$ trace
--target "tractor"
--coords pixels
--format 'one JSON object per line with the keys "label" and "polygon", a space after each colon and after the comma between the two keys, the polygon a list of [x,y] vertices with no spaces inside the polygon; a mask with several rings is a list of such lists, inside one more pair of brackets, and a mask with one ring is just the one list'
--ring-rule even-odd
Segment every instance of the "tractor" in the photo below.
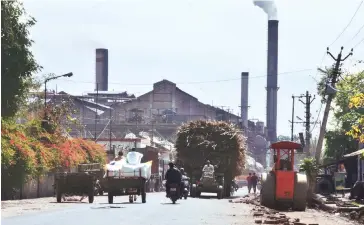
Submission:
{"label": "tractor", "polygon": [[288,141],[272,143],[270,147],[273,151],[274,166],[269,173],[263,173],[261,177],[261,185],[262,183],[260,199],[261,205],[272,208],[279,205],[280,206],[287,205],[291,206],[294,211],[305,211],[306,207],[306,202],[308,187],[306,175],[294,171],[294,158],[295,150],[299,152],[302,148],[300,144]]}

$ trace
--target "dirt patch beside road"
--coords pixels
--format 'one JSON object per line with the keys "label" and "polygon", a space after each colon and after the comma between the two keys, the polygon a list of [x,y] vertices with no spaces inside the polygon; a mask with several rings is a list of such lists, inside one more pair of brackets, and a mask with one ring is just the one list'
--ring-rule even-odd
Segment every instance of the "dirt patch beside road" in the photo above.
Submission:
{"label": "dirt patch beside road", "polygon": [[[71,205],[76,204],[78,204],[74,202],[66,203],[56,203],[56,201],[55,197],[49,197],[45,198],[28,199],[20,200],[16,200],[2,201],[1,204],[1,216],[2,218],[7,217],[9,217],[21,215],[29,213],[36,213],[45,211],[49,211],[58,209],[70,207]],[[87,198],[86,198],[79,204],[86,203],[87,203]]]}
{"label": "dirt patch beside road", "polygon": [[358,223],[342,217],[336,214],[332,214],[318,210],[312,209],[308,209],[304,212],[282,211],[273,210],[262,206],[260,204],[257,197],[250,195],[252,196],[246,196],[241,199],[233,200],[229,201],[233,203],[238,203],[249,204],[254,206],[252,213],[255,219],[255,224],[275,224],[298,225],[332,225],[336,224],[345,225],[353,225]]}

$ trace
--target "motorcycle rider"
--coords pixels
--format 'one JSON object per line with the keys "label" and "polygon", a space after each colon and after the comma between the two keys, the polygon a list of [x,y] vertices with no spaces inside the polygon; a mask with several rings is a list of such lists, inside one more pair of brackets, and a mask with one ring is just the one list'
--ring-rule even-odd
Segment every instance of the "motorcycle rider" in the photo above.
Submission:
{"label": "motorcycle rider", "polygon": [[166,173],[165,177],[166,183],[166,197],[169,197],[170,188],[170,184],[176,183],[177,184],[181,184],[182,178],[181,172],[175,167],[173,162],[170,162],[169,164],[169,168]]}
{"label": "motorcycle rider", "polygon": [[183,193],[183,189],[184,191],[185,185],[184,180],[189,179],[186,172],[185,173],[184,168],[180,168],[180,172],[182,177],[181,186],[180,191],[181,189],[181,196]]}

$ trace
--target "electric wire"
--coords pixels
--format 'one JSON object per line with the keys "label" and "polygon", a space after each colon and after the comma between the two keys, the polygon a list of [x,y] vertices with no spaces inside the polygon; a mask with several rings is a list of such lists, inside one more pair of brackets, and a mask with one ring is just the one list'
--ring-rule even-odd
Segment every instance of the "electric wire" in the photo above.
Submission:
{"label": "electric wire", "polygon": [[361,44],[362,42],[363,44],[364,39],[363,37],[353,48],[355,48]]}
{"label": "electric wire", "polygon": [[349,22],[342,31],[337,37],[329,46],[331,46],[339,39],[349,26],[355,17],[357,13],[362,5],[364,1],[364,0],[362,0],[358,6],[355,12],[351,18]]}
{"label": "electric wire", "polygon": [[[192,84],[196,84],[213,83],[226,82],[230,81],[241,80],[241,77],[237,78],[233,78],[217,80],[203,81],[197,81],[181,82],[177,82],[175,83],[181,85]],[[129,84],[125,83],[111,83],[109,82],[108,84],[120,85],[131,86],[149,86],[154,84],[152,83],[133,83]],[[291,71],[279,73],[276,75],[281,75],[288,74],[304,72],[308,71],[312,71],[314,69],[303,69],[301,70]],[[83,83],[90,83],[94,84],[96,82],[90,81],[79,81],[63,78],[65,79],[58,79],[60,80],[68,82]],[[267,75],[261,75],[259,76],[252,76],[248,78],[250,79],[267,77]]]}
{"label": "electric wire", "polygon": [[359,29],[357,33],[352,37],[352,40],[359,34],[364,27],[364,23]]}

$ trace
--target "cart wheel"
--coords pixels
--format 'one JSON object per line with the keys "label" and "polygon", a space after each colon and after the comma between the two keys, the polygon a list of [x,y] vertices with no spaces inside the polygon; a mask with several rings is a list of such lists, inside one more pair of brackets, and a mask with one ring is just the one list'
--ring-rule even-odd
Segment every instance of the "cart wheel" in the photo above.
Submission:
{"label": "cart wheel", "polygon": [[57,197],[56,195],[57,203],[61,203],[62,201],[62,193],[57,192]]}
{"label": "cart wheel", "polygon": [[62,201],[62,193],[59,187],[57,185],[56,190],[56,198],[58,203],[61,203]]}
{"label": "cart wheel", "polygon": [[142,201],[142,203],[146,203],[146,194],[144,191],[141,195]]}
{"label": "cart wheel", "polygon": [[93,193],[89,195],[88,198],[89,203],[93,203],[94,199],[94,197]]}
{"label": "cart wheel", "polygon": [[113,204],[113,195],[110,193],[108,193],[108,202],[109,204]]}

